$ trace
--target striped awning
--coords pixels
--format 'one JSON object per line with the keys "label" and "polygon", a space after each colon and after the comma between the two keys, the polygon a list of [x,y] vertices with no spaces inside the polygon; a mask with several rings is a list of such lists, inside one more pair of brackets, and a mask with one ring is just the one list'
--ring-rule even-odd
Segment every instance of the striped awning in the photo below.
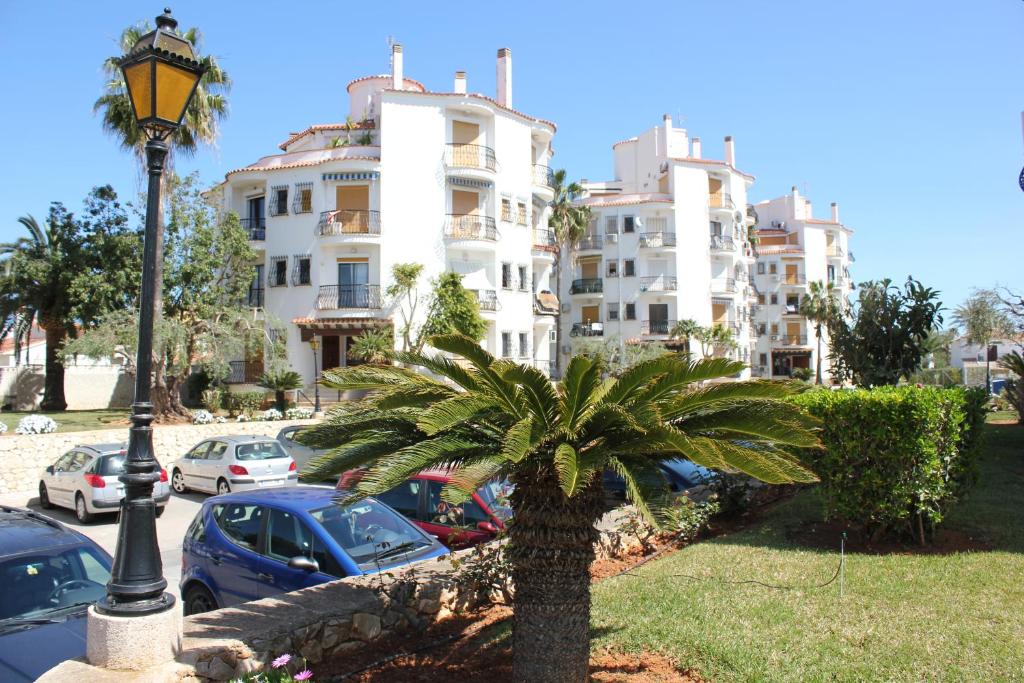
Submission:
{"label": "striped awning", "polygon": [[341,181],[364,180],[375,180],[379,179],[379,172],[373,171],[365,172],[350,172],[324,173],[322,177],[323,181]]}
{"label": "striped awning", "polygon": [[712,297],[712,304],[723,305],[733,305],[735,301],[731,298]]}
{"label": "striped awning", "polygon": [[489,189],[494,185],[491,181],[449,176],[447,179],[448,183],[452,185]]}

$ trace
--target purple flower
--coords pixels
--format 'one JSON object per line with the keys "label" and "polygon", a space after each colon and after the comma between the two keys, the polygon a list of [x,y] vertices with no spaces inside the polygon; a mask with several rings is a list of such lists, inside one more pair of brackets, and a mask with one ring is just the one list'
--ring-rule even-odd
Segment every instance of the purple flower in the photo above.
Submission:
{"label": "purple flower", "polygon": [[286,666],[290,662],[292,658],[290,654],[283,654],[272,661],[272,668],[277,669]]}
{"label": "purple flower", "polygon": [[306,681],[311,679],[313,674],[311,670],[307,669],[297,673],[293,677],[295,681]]}

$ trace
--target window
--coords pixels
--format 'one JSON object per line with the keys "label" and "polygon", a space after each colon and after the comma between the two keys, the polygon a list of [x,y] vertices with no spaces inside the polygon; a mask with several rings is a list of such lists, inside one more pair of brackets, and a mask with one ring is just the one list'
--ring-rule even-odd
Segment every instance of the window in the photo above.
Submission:
{"label": "window", "polygon": [[286,458],[288,456],[278,442],[274,441],[252,442],[241,444],[236,447],[235,456],[238,461],[260,461],[279,458]]}
{"label": "window", "polygon": [[511,207],[511,199],[503,197],[501,200],[501,220],[505,222],[512,222]]}
{"label": "window", "polygon": [[619,320],[619,307],[617,303],[607,303],[607,319],[610,321]]}
{"label": "window", "polygon": [[762,366],[767,366],[768,362],[768,357],[766,353],[760,353],[759,356],[759,365]]}
{"label": "window", "polygon": [[777,274],[778,266],[776,262],[772,262],[770,263],[769,264],[769,273],[772,274]]}
{"label": "window", "polygon": [[489,522],[491,517],[471,498],[467,501],[454,506],[447,504],[441,497],[444,483],[436,481],[428,481],[427,486],[428,505],[427,509],[432,523],[448,526],[463,527],[474,527],[481,522]]}
{"label": "window", "polygon": [[186,457],[190,459],[200,460],[205,459],[207,451],[211,448],[212,442],[203,442],[192,449]]}
{"label": "window", "polygon": [[295,194],[292,209],[295,214],[312,212],[312,198],[313,182],[305,182],[295,184]]}
{"label": "window", "polygon": [[518,336],[519,344],[519,352],[518,354],[519,358],[530,358],[532,354],[531,352],[528,333],[524,332],[520,332]]}
{"label": "window", "polygon": [[772,335],[777,335],[779,331],[779,327],[777,323],[772,323],[771,326],[770,330]]}
{"label": "window", "polygon": [[279,257],[272,257],[271,260],[269,275],[269,286],[274,287],[287,286],[287,256],[281,256]]}
{"label": "window", "polygon": [[618,260],[608,260],[606,266],[606,273],[607,277],[618,277]]}
{"label": "window", "polygon": [[354,562],[366,568],[375,566],[375,556],[383,556],[396,547],[407,548],[406,556],[411,560],[432,544],[412,523],[390,512],[376,501],[367,499],[348,505],[333,504],[309,512],[311,517],[318,523],[325,534],[331,537]]}
{"label": "window", "polygon": [[524,265],[518,265],[518,289],[522,291],[528,291],[529,285],[528,267]]}
{"label": "window", "polygon": [[275,186],[271,188],[270,197],[270,213],[272,216],[287,215],[288,186]]}
{"label": "window", "polygon": [[263,516],[263,509],[257,505],[247,504],[216,505],[213,510],[213,517],[219,529],[232,541],[244,548],[256,550]]}
{"label": "window", "polygon": [[624,259],[623,264],[623,277],[633,277],[636,275],[635,270],[635,259]]}
{"label": "window", "polygon": [[501,285],[503,289],[513,289],[512,263],[502,263]]}
{"label": "window", "polygon": [[605,233],[608,235],[618,235],[618,220],[617,216],[606,216],[606,226]]}
{"label": "window", "polygon": [[213,442],[210,449],[207,453],[205,457],[206,460],[219,460],[223,458],[223,456],[227,449],[227,443],[223,442]]}
{"label": "window", "polygon": [[635,217],[630,215],[624,216],[623,227],[623,233],[635,233]]}
{"label": "window", "polygon": [[[89,604],[99,599],[105,594],[105,585],[110,579],[110,572],[104,568],[100,558],[89,548],[81,547],[66,549],[51,547],[11,556],[0,562],[0,576],[4,576],[4,598],[0,605],[0,620],[27,618],[49,617],[52,611],[77,604]],[[41,639],[38,646],[46,647]]]}
{"label": "window", "polygon": [[189,527],[186,533],[186,538],[196,542],[205,542],[205,521],[202,509],[196,515]]}
{"label": "window", "polygon": [[422,481],[411,479],[380,495],[374,496],[379,500],[388,505],[404,516],[414,519],[420,519],[419,499]]}
{"label": "window", "polygon": [[625,312],[624,310],[626,320],[635,320],[636,316],[635,303],[626,303],[625,306]]}
{"label": "window", "polygon": [[757,265],[757,274],[764,274],[765,272],[765,264],[762,262],[758,262]]}
{"label": "window", "polygon": [[512,336],[511,332],[501,332],[502,353],[502,357],[508,358],[512,357]]}
{"label": "window", "polygon": [[303,255],[294,255],[293,260],[292,285],[296,286],[303,285],[311,285],[311,255],[305,254]]}
{"label": "window", "polygon": [[757,302],[760,306],[765,304],[765,294],[763,293],[758,293],[757,296]]}
{"label": "window", "polygon": [[757,329],[757,333],[762,336],[766,334],[766,324],[764,323],[759,323]]}
{"label": "window", "polygon": [[719,237],[723,235],[722,223],[717,221],[710,221],[709,226],[710,235]]}
{"label": "window", "polygon": [[770,304],[773,305],[777,305],[778,303],[778,296],[775,292],[770,295]]}
{"label": "window", "polygon": [[527,225],[527,206],[525,202],[519,201],[518,200],[516,210],[516,223],[520,225]]}

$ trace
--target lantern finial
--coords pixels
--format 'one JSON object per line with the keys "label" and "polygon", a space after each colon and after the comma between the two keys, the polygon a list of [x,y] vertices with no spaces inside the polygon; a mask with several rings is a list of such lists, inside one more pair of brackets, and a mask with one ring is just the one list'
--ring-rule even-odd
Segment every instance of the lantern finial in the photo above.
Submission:
{"label": "lantern finial", "polygon": [[165,28],[172,31],[177,28],[178,22],[171,14],[171,9],[166,6],[162,15],[156,17],[155,22],[158,28]]}

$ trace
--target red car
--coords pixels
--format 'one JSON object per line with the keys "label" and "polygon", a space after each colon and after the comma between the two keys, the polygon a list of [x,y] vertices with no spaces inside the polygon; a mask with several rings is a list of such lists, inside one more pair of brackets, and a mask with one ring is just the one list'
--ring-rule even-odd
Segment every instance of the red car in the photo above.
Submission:
{"label": "red car", "polygon": [[[450,481],[450,472],[443,470],[427,470],[411,478],[402,484],[374,498],[390,506],[450,548],[462,548],[491,540],[503,530],[512,513],[506,501],[511,488],[505,482],[491,482],[479,488],[473,495],[471,500],[459,505],[452,505],[441,499],[442,487]],[[340,479],[337,489],[346,490],[358,480],[358,472],[347,472]]]}

